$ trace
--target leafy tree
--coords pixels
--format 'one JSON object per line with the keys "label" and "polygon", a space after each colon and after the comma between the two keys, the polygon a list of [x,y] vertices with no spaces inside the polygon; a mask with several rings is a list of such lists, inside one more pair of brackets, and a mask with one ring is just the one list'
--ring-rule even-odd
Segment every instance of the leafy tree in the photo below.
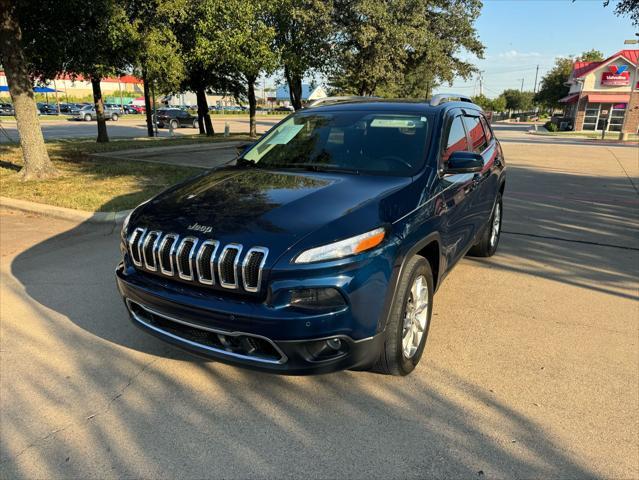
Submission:
{"label": "leafy tree", "polygon": [[543,106],[550,108],[554,108],[559,106],[559,100],[567,95],[569,91],[569,87],[566,83],[573,69],[573,59],[569,57],[561,57],[556,59],[554,67],[542,78],[539,89],[535,97],[535,102]]}
{"label": "leafy tree", "polygon": [[[619,0],[616,5],[614,11],[615,15],[620,16],[630,16],[633,26],[639,27],[639,2],[636,0]],[[611,0],[604,0],[604,6],[607,7]]]}
{"label": "leafy tree", "polygon": [[345,93],[356,93],[360,95],[370,95],[379,91],[399,96],[429,97],[433,87],[444,81],[451,82],[457,75],[466,78],[475,71],[475,66],[458,58],[462,50],[481,56],[484,52],[473,24],[480,12],[481,2],[477,0],[457,0],[453,1],[435,0],[335,0],[337,35],[337,64],[331,82],[336,89]]}
{"label": "leafy tree", "polygon": [[176,9],[176,19],[173,25],[173,30],[180,45],[180,49],[185,69],[185,76],[180,87],[181,91],[190,90],[196,93],[198,108],[198,117],[200,132],[210,136],[214,134],[213,126],[209,114],[206,93],[212,91],[231,93],[237,97],[245,92],[243,79],[234,62],[245,37],[245,31],[232,28],[237,22],[237,13],[245,3],[240,0],[182,0],[180,7]]}
{"label": "leafy tree", "polygon": [[185,69],[180,50],[180,45],[171,27],[179,10],[181,0],[127,0],[126,6],[129,19],[136,31],[138,40],[133,61],[133,71],[142,78],[143,83],[148,136],[154,137],[153,115],[151,102],[150,85],[155,84],[161,93],[177,92],[185,76]]}
{"label": "leafy tree", "polygon": [[569,87],[566,83],[570,77],[573,67],[575,61],[600,61],[604,60],[603,52],[593,49],[582,53],[578,58],[568,57],[560,57],[555,60],[555,64],[551,70],[542,78],[539,90],[535,96],[535,102],[545,107],[552,108],[560,107],[559,100],[569,94]]}
{"label": "leafy tree", "polygon": [[492,105],[492,111],[497,112],[502,112],[506,110],[506,98],[501,95],[500,95],[491,101]]}
{"label": "leafy tree", "polygon": [[505,109],[511,111],[525,111],[530,109],[533,105],[534,94],[531,92],[522,92],[516,89],[507,89],[502,92],[501,96],[505,102]]}
{"label": "leafy tree", "polygon": [[604,54],[600,51],[595,49],[591,49],[591,50],[583,52],[577,59],[577,60],[584,61],[603,61],[605,58]]}
{"label": "leafy tree", "polygon": [[482,94],[472,97],[473,102],[478,105],[484,110],[489,111],[493,109],[493,103],[491,99]]}
{"label": "leafy tree", "polygon": [[230,30],[224,34],[230,36],[240,36],[237,40],[238,47],[230,52],[229,57],[225,61],[240,73],[246,85],[249,105],[249,112],[250,124],[249,133],[251,137],[256,137],[256,105],[255,84],[259,76],[263,73],[269,74],[273,72],[277,66],[277,56],[271,47],[275,36],[273,27],[267,24],[270,3],[265,0],[254,0],[250,2],[238,2],[232,13],[233,15],[225,27]]}
{"label": "leafy tree", "polygon": [[91,81],[95,108],[98,120],[98,142],[108,142],[108,135],[100,82],[102,78],[123,72],[131,63],[137,44],[136,32],[127,15],[123,5],[119,0],[92,0],[88,2],[83,0],[23,0],[18,3],[22,23],[29,26],[25,31],[25,50],[33,73],[42,79],[53,78],[64,72],[85,77]]}
{"label": "leafy tree", "polygon": [[0,60],[5,70],[10,93],[15,111],[24,164],[20,174],[23,180],[43,179],[55,176],[57,172],[48,155],[37,115],[31,79],[29,73],[22,46],[22,34],[18,18],[16,4],[11,0],[0,0]]}
{"label": "leafy tree", "polygon": [[271,8],[267,11],[268,21],[274,30],[273,46],[279,57],[286,81],[288,85],[291,104],[296,110],[302,108],[302,81],[305,76],[314,71],[325,71],[331,63],[333,56],[334,35],[333,8],[333,0],[274,0],[271,4]]}

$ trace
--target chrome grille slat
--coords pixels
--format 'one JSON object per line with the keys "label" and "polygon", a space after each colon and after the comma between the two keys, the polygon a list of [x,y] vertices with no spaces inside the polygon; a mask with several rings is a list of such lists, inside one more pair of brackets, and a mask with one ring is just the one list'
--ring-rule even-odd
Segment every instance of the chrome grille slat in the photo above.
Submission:
{"label": "chrome grille slat", "polygon": [[243,256],[244,246],[238,243],[230,243],[223,246],[218,240],[210,239],[201,240],[193,236],[181,237],[175,233],[169,233],[138,227],[131,234],[127,242],[129,255],[134,265],[148,271],[208,286],[218,285],[224,289],[241,290],[252,293],[258,293],[262,287],[262,275],[269,251],[267,247],[250,247]]}
{"label": "chrome grille slat", "polygon": [[[175,268],[174,267],[174,255],[176,246],[178,242],[179,236],[171,233],[166,235],[160,244],[158,256],[158,260],[160,268],[160,272],[165,275],[172,276],[174,275]],[[169,262],[168,268],[167,269],[164,261],[165,253],[167,253]]]}
{"label": "chrome grille slat", "polygon": [[[144,261],[144,265],[148,270],[153,271],[158,271],[158,264],[157,253],[159,242],[163,233],[159,231],[150,231],[146,236],[146,238],[142,246],[142,256]],[[151,251],[150,256],[152,260],[150,263],[147,254],[148,247],[150,242],[152,242],[151,247]]]}
{"label": "chrome grille slat", "polygon": [[[196,237],[185,237],[180,243],[176,253],[175,262],[177,264],[178,276],[182,279],[192,281],[194,278],[194,274],[193,261],[198,240]],[[183,255],[186,255],[186,261],[188,265],[188,273],[182,267]],[[185,251],[190,243],[191,245],[187,253]]]}
{"label": "chrome grille slat", "polygon": [[[198,281],[206,285],[211,285],[215,284],[215,263],[217,251],[219,247],[219,242],[215,240],[207,240],[201,244],[197,254],[195,262]],[[204,262],[208,264],[210,276],[209,274],[208,278],[205,274],[205,269],[203,263]],[[209,246],[211,249],[211,253],[208,260],[204,256]]]}
{"label": "chrome grille slat", "polygon": [[[243,246],[239,244],[233,243],[226,245],[222,251],[218,264],[218,275],[221,287],[233,289],[238,289],[238,272],[239,258],[240,258]],[[232,276],[232,281],[228,281],[229,279],[225,272],[230,268],[231,268]],[[231,259],[227,260],[232,251],[236,253],[232,258],[232,265],[229,267],[227,262],[231,262]]]}
{"label": "chrome grille slat", "polygon": [[[261,284],[262,271],[268,254],[268,249],[264,247],[252,247],[246,254],[242,266],[242,278],[244,290],[251,292],[255,292],[259,291]],[[260,262],[255,266],[251,264],[255,259]],[[253,268],[257,268],[257,274],[253,273]]]}
{"label": "chrome grille slat", "polygon": [[142,266],[142,256],[140,247],[143,239],[146,232],[146,228],[139,228],[134,229],[134,230],[129,238],[129,252],[134,265],[138,266]]}

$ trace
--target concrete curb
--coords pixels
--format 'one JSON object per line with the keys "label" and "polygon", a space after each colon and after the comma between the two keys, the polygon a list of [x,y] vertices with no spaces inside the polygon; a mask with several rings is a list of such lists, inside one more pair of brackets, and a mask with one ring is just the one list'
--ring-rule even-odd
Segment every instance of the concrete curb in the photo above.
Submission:
{"label": "concrete curb", "polygon": [[28,201],[9,198],[0,196],[0,206],[48,217],[80,222],[96,223],[100,224],[111,223],[115,225],[122,223],[131,210],[120,211],[116,212],[90,212],[42,204]]}

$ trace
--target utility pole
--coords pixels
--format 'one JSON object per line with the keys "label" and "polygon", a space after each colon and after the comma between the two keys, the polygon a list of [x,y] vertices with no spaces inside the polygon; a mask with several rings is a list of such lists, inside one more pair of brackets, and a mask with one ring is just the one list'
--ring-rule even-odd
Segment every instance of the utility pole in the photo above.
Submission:
{"label": "utility pole", "polygon": [[520,92],[523,92],[524,82],[524,78],[521,78],[521,85]]}
{"label": "utility pole", "polygon": [[484,71],[479,71],[479,95],[482,96],[483,96],[483,75]]}
{"label": "utility pole", "polygon": [[536,95],[537,88],[537,84],[539,68],[539,65],[537,65],[536,69],[534,85],[534,89],[533,91]]}

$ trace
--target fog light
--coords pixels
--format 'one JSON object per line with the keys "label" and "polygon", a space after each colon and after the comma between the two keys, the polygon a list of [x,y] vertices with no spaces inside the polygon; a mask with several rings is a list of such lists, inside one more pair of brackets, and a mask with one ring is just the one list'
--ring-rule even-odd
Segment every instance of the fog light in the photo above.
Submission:
{"label": "fog light", "polygon": [[339,338],[333,338],[326,340],[320,340],[308,343],[306,347],[311,361],[321,361],[333,359],[341,357],[347,354],[349,349],[348,343],[343,341]]}
{"label": "fog light", "polygon": [[307,309],[331,309],[343,307],[346,304],[344,298],[337,289],[329,287],[330,288],[318,288],[300,289],[292,290],[290,304],[295,307]]}

